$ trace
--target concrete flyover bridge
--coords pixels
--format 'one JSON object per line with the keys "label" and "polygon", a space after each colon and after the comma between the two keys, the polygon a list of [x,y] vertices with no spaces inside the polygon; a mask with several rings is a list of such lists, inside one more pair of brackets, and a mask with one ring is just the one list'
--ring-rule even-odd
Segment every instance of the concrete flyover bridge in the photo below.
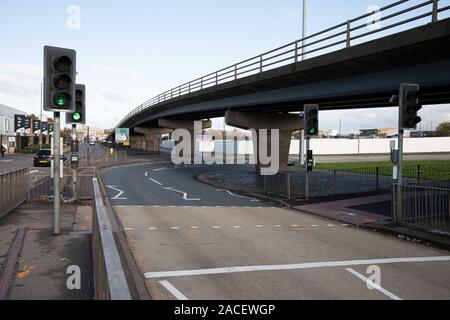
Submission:
{"label": "concrete flyover bridge", "polygon": [[[303,123],[297,116],[287,114],[293,111],[301,111],[304,104],[319,104],[321,110],[387,107],[391,96],[397,93],[401,83],[410,82],[420,84],[423,104],[441,104],[450,102],[450,45],[450,0],[401,0],[381,8],[379,12],[368,13],[299,40],[217,71],[169,90],[153,98],[131,111],[117,126],[131,128],[131,144],[137,146],[145,145],[150,151],[155,148],[158,133],[180,128],[191,130],[193,120],[209,119],[226,115],[226,124],[247,129],[280,129],[280,137],[287,136],[291,131],[303,128]],[[284,168],[290,142],[280,145],[280,167]],[[205,121],[202,128],[209,128],[211,122]]]}

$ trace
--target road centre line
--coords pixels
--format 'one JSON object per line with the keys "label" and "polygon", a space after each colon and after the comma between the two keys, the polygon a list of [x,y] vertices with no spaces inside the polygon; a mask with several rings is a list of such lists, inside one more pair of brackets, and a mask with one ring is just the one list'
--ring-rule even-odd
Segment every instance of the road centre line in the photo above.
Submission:
{"label": "road centre line", "polygon": [[145,278],[149,279],[156,278],[179,277],[186,276],[211,275],[249,272],[268,271],[298,270],[320,268],[341,267],[345,267],[365,265],[391,264],[402,263],[436,262],[441,262],[450,261],[450,256],[435,256],[433,257],[423,257],[401,258],[373,259],[340,261],[318,262],[294,264],[274,265],[246,266],[218,268],[191,270],[168,271],[156,272],[150,272],[144,273]]}
{"label": "road centre line", "polygon": [[365,282],[366,282],[366,284],[371,286],[375,289],[379,291],[387,296],[393,300],[402,300],[402,299],[385,289],[371,280],[365,277],[361,274],[350,268],[346,268],[346,272],[347,271]]}
{"label": "road centre line", "polygon": [[170,283],[168,281],[164,280],[165,281],[159,281],[160,284],[167,290],[178,300],[190,300],[184,295],[176,288]]}

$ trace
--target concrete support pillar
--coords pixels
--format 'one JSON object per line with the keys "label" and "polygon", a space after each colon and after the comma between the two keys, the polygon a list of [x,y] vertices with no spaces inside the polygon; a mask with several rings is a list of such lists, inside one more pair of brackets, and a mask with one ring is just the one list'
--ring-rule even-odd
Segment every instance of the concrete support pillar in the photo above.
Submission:
{"label": "concrete support pillar", "polygon": [[279,149],[279,171],[286,171],[287,168],[292,132],[300,130],[304,128],[304,123],[303,119],[296,115],[273,113],[243,112],[227,111],[225,118],[226,124],[232,126],[246,130],[252,129],[256,130],[256,137],[253,137],[254,154],[256,161],[256,169],[258,173],[261,173],[261,168],[268,167],[262,164],[260,160],[259,150],[258,148],[260,144],[260,134],[259,130],[265,129],[268,130],[267,135],[267,145],[268,155],[271,156],[270,152],[271,148],[271,130],[278,129],[279,131],[279,141],[274,141],[274,143],[278,143]]}
{"label": "concrete support pillar", "polygon": [[161,127],[168,128],[175,130],[180,129],[184,129],[189,131],[191,138],[191,154],[193,159],[195,152],[195,136],[203,133],[203,130],[211,128],[212,124],[211,120],[205,120],[201,121],[202,123],[202,132],[195,132],[195,120],[177,120],[163,119],[159,119],[158,125]]}
{"label": "concrete support pillar", "polygon": [[[139,143],[144,147],[140,147],[152,152],[157,152],[160,142],[160,136],[163,134],[171,133],[173,129],[165,128],[146,128],[136,127],[135,129],[134,127],[134,132],[142,135],[142,139]],[[159,138],[158,140],[158,136],[159,134]]]}

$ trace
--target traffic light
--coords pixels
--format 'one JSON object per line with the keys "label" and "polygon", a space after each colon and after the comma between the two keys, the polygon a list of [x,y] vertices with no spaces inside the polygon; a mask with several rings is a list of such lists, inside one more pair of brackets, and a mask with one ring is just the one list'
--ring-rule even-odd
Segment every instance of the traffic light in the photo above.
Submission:
{"label": "traffic light", "polygon": [[318,136],[319,132],[319,109],[318,105],[305,105],[304,110],[304,121],[305,135],[310,137],[313,136]]}
{"label": "traffic light", "polygon": [[75,108],[74,112],[72,112],[66,113],[66,124],[85,124],[86,122],[86,90],[85,85],[81,85],[77,84],[76,86],[75,93]]}
{"label": "traffic light", "polygon": [[43,85],[44,101],[44,110],[52,112],[73,112],[75,108],[75,93],[76,71],[76,54],[75,50],[46,46],[44,48],[44,81]]}
{"label": "traffic light", "polygon": [[399,100],[400,107],[400,111],[401,129],[416,129],[418,124],[423,120],[418,116],[418,111],[422,110],[422,106],[420,103],[419,85],[415,84],[402,84],[400,88],[400,95],[399,93],[400,101]]}

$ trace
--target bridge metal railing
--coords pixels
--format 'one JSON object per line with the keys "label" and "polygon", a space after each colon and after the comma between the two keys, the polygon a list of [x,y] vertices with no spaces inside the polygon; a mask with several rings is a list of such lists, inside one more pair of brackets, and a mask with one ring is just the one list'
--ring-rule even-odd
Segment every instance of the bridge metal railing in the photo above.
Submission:
{"label": "bridge metal railing", "polygon": [[352,46],[353,45],[372,40],[378,36],[381,37],[392,31],[401,31],[429,23],[438,21],[439,15],[450,10],[450,0],[400,0],[370,12],[293,42],[222,69],[178,86],[158,95],[142,104],[127,114],[117,127],[119,127],[132,117],[163,102],[197,91],[229,82],[248,76],[264,72],[282,66],[298,62],[302,60]]}
{"label": "bridge metal railing", "polygon": [[[392,207],[394,220],[399,223],[427,229],[432,229],[450,235],[450,189],[408,184],[402,185],[394,184],[392,190]],[[397,205],[401,202],[401,206]]]}
{"label": "bridge metal railing", "polygon": [[30,177],[28,167],[23,169],[0,173],[0,218],[4,216],[19,206],[23,203],[29,199],[29,193]]}

